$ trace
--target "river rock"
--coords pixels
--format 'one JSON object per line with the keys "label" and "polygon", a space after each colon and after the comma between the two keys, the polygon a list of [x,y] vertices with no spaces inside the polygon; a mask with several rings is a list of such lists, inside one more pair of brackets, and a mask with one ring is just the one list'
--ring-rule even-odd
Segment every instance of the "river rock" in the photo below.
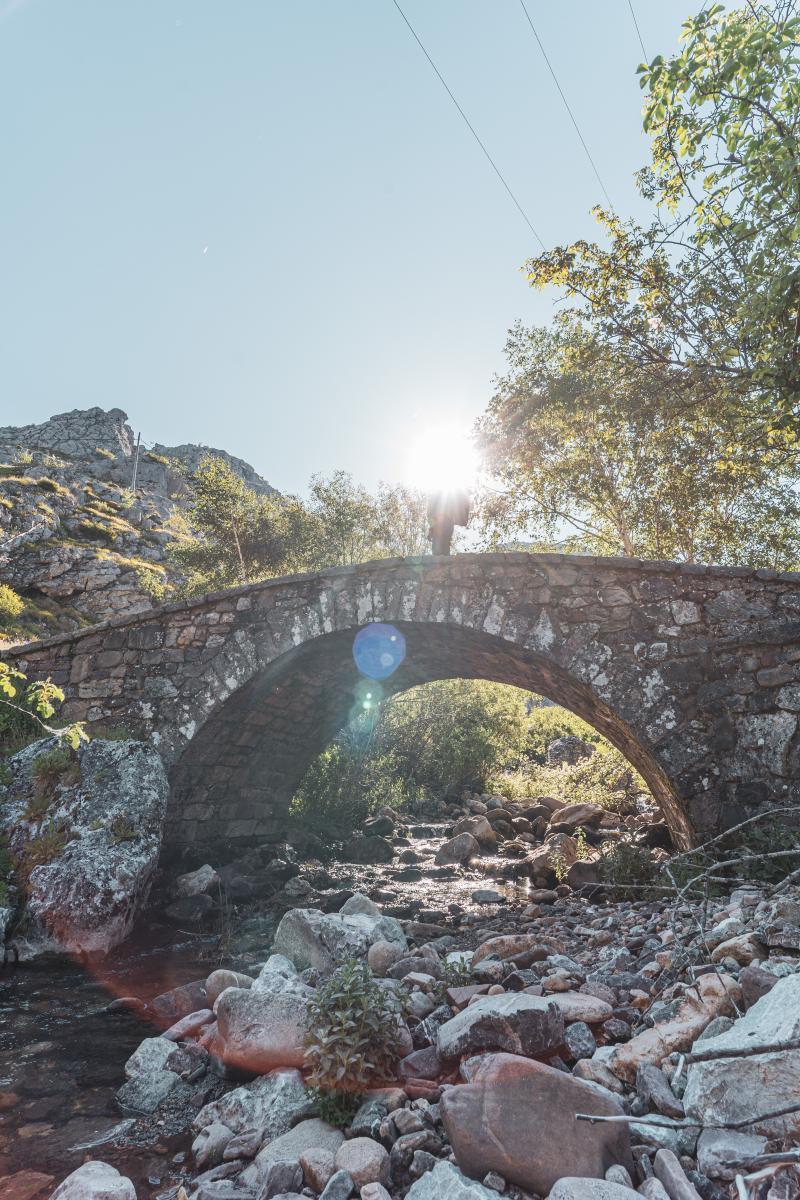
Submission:
{"label": "river rock", "polygon": [[596,828],[608,813],[607,809],[588,803],[577,803],[566,805],[555,812],[550,823],[550,830],[554,832],[562,832],[573,833],[579,828]]}
{"label": "river rock", "polygon": [[306,1029],[306,997],[294,990],[257,991],[253,989],[227,988],[217,1000],[218,1034],[222,1044],[222,1056],[227,1066],[255,1074],[265,1074],[280,1067],[302,1067],[304,1063],[304,1041]]}
{"label": "river rock", "polygon": [[177,1049],[175,1043],[163,1037],[156,1037],[143,1040],[127,1061],[124,1068],[126,1078],[130,1079],[140,1075],[168,1069],[168,1062]]}
{"label": "river rock", "polygon": [[350,839],[343,847],[341,856],[343,861],[347,862],[365,864],[379,864],[391,862],[396,852],[391,842],[382,836],[361,836]]}
{"label": "river rock", "polygon": [[229,1092],[201,1109],[192,1122],[193,1130],[198,1131],[213,1123],[224,1124],[237,1135],[251,1129],[259,1129],[262,1142],[282,1136],[298,1122],[312,1116],[316,1108],[316,1102],[306,1089],[299,1071],[295,1069],[282,1069],[273,1071]]}
{"label": "river rock", "polygon": [[285,955],[300,972],[310,967],[323,972],[331,971],[339,958],[347,954],[363,957],[373,943],[384,941],[406,948],[407,942],[400,923],[392,918],[347,908],[349,900],[338,913],[324,913],[318,909],[294,909],[284,915],[275,934],[273,948],[275,952]]}
{"label": "river rock", "polygon": [[330,1150],[318,1149],[308,1149],[298,1157],[303,1170],[305,1184],[317,1193],[321,1193],[335,1172],[335,1155]]}
{"label": "river rock", "polygon": [[674,1016],[635,1036],[628,1042],[615,1046],[606,1063],[618,1077],[630,1083],[635,1081],[637,1068],[641,1062],[650,1062],[659,1065],[674,1051],[686,1051],[715,1016],[728,1014],[732,1009],[732,999],[740,1000],[741,992],[737,983],[730,976],[721,973],[703,975],[697,980],[696,987],[686,993]]}
{"label": "river rock", "polygon": [[584,993],[569,991],[551,992],[548,996],[549,1001],[555,1004],[561,1012],[566,1023],[575,1022],[584,1022],[589,1025],[602,1023],[612,1017],[613,1009],[611,1005],[593,996]]}
{"label": "river rock", "polygon": [[162,1025],[168,1028],[185,1017],[208,1007],[208,999],[204,981],[193,981],[156,996],[150,1003],[151,1009]]}
{"label": "river rock", "polygon": [[766,1150],[767,1138],[731,1130],[713,1129],[706,1129],[701,1132],[697,1145],[697,1158],[699,1170],[709,1178],[722,1180],[728,1182],[733,1180],[739,1168],[733,1165],[737,1160],[744,1161],[761,1154]]}
{"label": "river rock", "polygon": [[435,864],[440,865],[454,865],[463,864],[478,855],[480,848],[477,840],[472,834],[466,832],[458,834],[441,845],[435,856]]}
{"label": "river rock", "polygon": [[591,757],[595,752],[595,746],[575,735],[566,735],[555,740],[548,745],[546,752],[548,766],[574,765],[585,758]]}
{"label": "river rock", "polygon": [[524,955],[542,960],[550,954],[554,948],[552,939],[531,934],[511,934],[489,938],[476,949],[472,959],[473,969],[486,958],[491,957],[506,960]]}
{"label": "river rock", "polygon": [[406,1196],[406,1200],[497,1200],[497,1192],[492,1191],[471,1179],[466,1178],[452,1163],[439,1161],[436,1165],[413,1183]]}
{"label": "river rock", "polygon": [[526,1056],[545,1056],[555,1053],[563,1044],[564,1022],[561,1012],[545,998],[519,993],[480,997],[439,1027],[437,1034],[437,1050],[444,1063],[454,1062],[461,1057],[487,1050],[499,1050]]}
{"label": "river rock", "polygon": [[636,1191],[614,1182],[597,1179],[574,1177],[563,1177],[555,1183],[548,1196],[548,1200],[633,1200],[639,1195]]}
{"label": "river rock", "polygon": [[608,1095],[562,1071],[523,1057],[503,1053],[486,1055],[472,1072],[470,1083],[446,1090],[440,1101],[443,1122],[461,1170],[474,1178],[483,1178],[487,1171],[497,1171],[503,1178],[530,1193],[545,1195],[562,1174],[565,1164],[580,1174],[602,1178],[607,1168],[617,1162],[631,1170],[628,1129],[624,1124],[576,1122],[573,1116],[579,1112],[611,1116],[622,1115],[622,1108]]}
{"label": "river rock", "polygon": [[46,829],[60,831],[64,846],[50,860],[33,868],[28,879],[26,907],[28,932],[18,943],[23,958],[48,950],[71,953],[105,954],[127,938],[136,916],[148,896],[161,845],[162,828],[169,788],[165,767],[155,747],[141,742],[95,739],[75,752],[74,764],[49,788],[47,809],[35,820],[27,816],[29,801],[37,786],[34,774],[36,760],[64,747],[53,737],[29,745],[9,759],[10,779],[0,814],[0,831],[4,833],[13,856],[24,861],[29,845]]}
{"label": "river rock", "polygon": [[174,894],[178,897],[189,897],[208,893],[218,887],[220,882],[220,877],[214,868],[207,863],[196,870],[177,877],[174,884]]}
{"label": "river rock", "polygon": [[181,1082],[179,1074],[168,1070],[154,1070],[134,1075],[117,1092],[115,1098],[118,1104],[123,1110],[147,1114],[153,1113],[159,1105]]}
{"label": "river rock", "polygon": [[321,1119],[315,1118],[302,1121],[284,1134],[270,1141],[262,1148],[251,1166],[244,1172],[239,1182],[244,1186],[257,1186],[262,1183],[267,1164],[278,1160],[299,1161],[302,1154],[314,1150],[326,1150],[335,1155],[345,1138],[342,1132]]}
{"label": "river rock", "polygon": [[497,845],[497,835],[488,819],[484,816],[476,815],[464,817],[457,821],[453,829],[453,834],[457,836],[463,833],[470,833],[475,839],[481,848],[492,851]]}
{"label": "river rock", "polygon": [[50,1200],[136,1200],[136,1191],[130,1179],[121,1175],[119,1171],[110,1164],[100,1161],[90,1161],[84,1163],[63,1180],[51,1195]]}
{"label": "river rock", "polygon": [[[689,1065],[684,1102],[688,1115],[707,1124],[723,1124],[735,1122],[791,1104],[800,1092],[800,1050],[753,1054],[753,1046],[779,1043],[800,1038],[800,974],[792,974],[781,979],[726,1032],[702,1042],[702,1050],[741,1050],[743,1057],[730,1057]],[[746,1131],[773,1137],[795,1137],[800,1131],[800,1111],[779,1118],[753,1121]]]}
{"label": "river rock", "polygon": [[213,1123],[206,1126],[199,1132],[192,1145],[192,1153],[195,1159],[195,1163],[198,1168],[210,1168],[222,1163],[224,1152],[234,1136],[230,1128],[220,1123]]}
{"label": "river rock", "polygon": [[343,1143],[335,1155],[335,1165],[337,1170],[344,1170],[348,1172],[357,1188],[370,1183],[381,1183],[385,1185],[389,1182],[389,1154],[380,1143],[367,1137],[356,1137]]}

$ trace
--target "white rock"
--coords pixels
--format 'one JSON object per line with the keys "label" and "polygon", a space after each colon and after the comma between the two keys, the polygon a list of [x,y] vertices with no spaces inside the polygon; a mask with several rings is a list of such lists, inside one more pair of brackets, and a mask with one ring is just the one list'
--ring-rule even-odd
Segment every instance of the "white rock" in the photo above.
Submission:
{"label": "white rock", "polygon": [[91,1161],[83,1164],[70,1174],[53,1192],[49,1200],[136,1200],[136,1193],[133,1183],[126,1177],[122,1176],[116,1168],[102,1161]]}
{"label": "white rock", "polygon": [[[779,980],[769,993],[763,996],[726,1032],[701,1041],[703,1052],[718,1049],[741,1050],[745,1056],[714,1060],[691,1065],[688,1070],[684,1103],[687,1115],[709,1125],[745,1120],[792,1103],[800,1092],[800,1051],[787,1051],[753,1055],[747,1052],[756,1044],[772,1044],[800,1038],[800,974],[792,974]],[[770,1137],[790,1137],[800,1132],[800,1112],[769,1120],[753,1120],[746,1132],[755,1132]]]}
{"label": "white rock", "polygon": [[606,1180],[575,1177],[564,1177],[557,1182],[550,1191],[548,1200],[631,1200],[638,1195],[634,1190]]}
{"label": "white rock", "polygon": [[425,1173],[413,1183],[406,1196],[406,1200],[497,1200],[497,1193],[486,1188],[481,1184],[464,1176],[451,1162],[441,1161],[430,1171]]}
{"label": "white rock", "polygon": [[763,1153],[768,1141],[763,1137],[730,1130],[708,1129],[701,1132],[697,1146],[698,1169],[709,1178],[727,1181],[733,1180],[738,1169],[729,1164],[736,1160],[744,1160]]}
{"label": "white rock", "polygon": [[345,913],[327,914],[317,909],[294,909],[286,913],[279,924],[274,941],[274,951],[283,955],[300,971],[310,967],[323,972],[331,970],[343,953],[364,957],[372,944],[381,941],[391,942],[405,948],[407,944],[402,928],[395,919],[360,911]]}

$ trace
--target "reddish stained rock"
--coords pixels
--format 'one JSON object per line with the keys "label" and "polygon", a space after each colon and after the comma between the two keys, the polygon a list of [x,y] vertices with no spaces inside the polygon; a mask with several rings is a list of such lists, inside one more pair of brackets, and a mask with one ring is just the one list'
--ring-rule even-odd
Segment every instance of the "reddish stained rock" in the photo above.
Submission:
{"label": "reddish stained rock", "polygon": [[689,1048],[715,1016],[726,1015],[732,1011],[732,999],[741,1000],[741,990],[737,982],[727,975],[721,973],[701,976],[691,990],[688,990],[675,1016],[634,1037],[628,1042],[615,1047],[613,1056],[607,1065],[621,1079],[633,1084],[639,1064],[648,1062],[658,1066],[674,1051],[683,1051]]}
{"label": "reddish stained rock", "polygon": [[514,958],[522,954],[529,954],[534,951],[541,951],[540,960],[553,953],[566,953],[563,944],[556,939],[544,934],[512,934],[487,939],[475,952],[472,961],[473,967],[489,956],[505,960]]}
{"label": "reddish stained rock", "polygon": [[441,1098],[442,1118],[460,1169],[471,1178],[483,1179],[488,1171],[495,1171],[509,1182],[529,1192],[545,1196],[567,1168],[575,1175],[602,1179],[609,1166],[619,1163],[632,1170],[628,1130],[626,1124],[577,1122],[574,1114],[581,1112],[596,1115],[621,1115],[622,1109],[612,1100],[569,1074],[526,1058],[502,1053],[487,1055],[473,1073],[471,1083],[448,1089]]}

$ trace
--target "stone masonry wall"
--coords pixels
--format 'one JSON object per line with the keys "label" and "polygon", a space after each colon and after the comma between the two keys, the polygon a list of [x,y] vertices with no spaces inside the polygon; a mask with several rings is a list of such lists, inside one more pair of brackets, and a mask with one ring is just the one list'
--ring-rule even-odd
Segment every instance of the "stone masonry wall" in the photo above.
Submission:
{"label": "stone masonry wall", "polygon": [[173,775],[168,835],[173,845],[199,844],[221,836],[244,840],[278,835],[288,797],[308,764],[346,719],[360,687],[351,652],[354,632],[372,621],[392,622],[408,638],[407,660],[385,687],[392,692],[435,677],[483,677],[532,689],[580,713],[624,752],[643,775],[661,804],[678,845],[686,845],[767,805],[798,804],[800,681],[800,575],[595,557],[515,554],[464,554],[445,559],[388,560],[260,584],[161,609],[22,648],[13,657],[32,677],[49,675],[68,690],[67,715],[87,720],[94,730],[121,725],[156,742]]}

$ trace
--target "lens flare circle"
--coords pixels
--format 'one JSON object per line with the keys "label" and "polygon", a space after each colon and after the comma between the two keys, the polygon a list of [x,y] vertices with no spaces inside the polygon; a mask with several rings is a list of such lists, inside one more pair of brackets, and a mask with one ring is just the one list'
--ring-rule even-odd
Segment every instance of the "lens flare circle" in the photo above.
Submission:
{"label": "lens flare circle", "polygon": [[381,680],[390,677],[404,661],[406,653],[406,643],[404,635],[391,625],[377,622],[364,627],[356,634],[353,645],[353,658],[360,673],[370,679]]}

